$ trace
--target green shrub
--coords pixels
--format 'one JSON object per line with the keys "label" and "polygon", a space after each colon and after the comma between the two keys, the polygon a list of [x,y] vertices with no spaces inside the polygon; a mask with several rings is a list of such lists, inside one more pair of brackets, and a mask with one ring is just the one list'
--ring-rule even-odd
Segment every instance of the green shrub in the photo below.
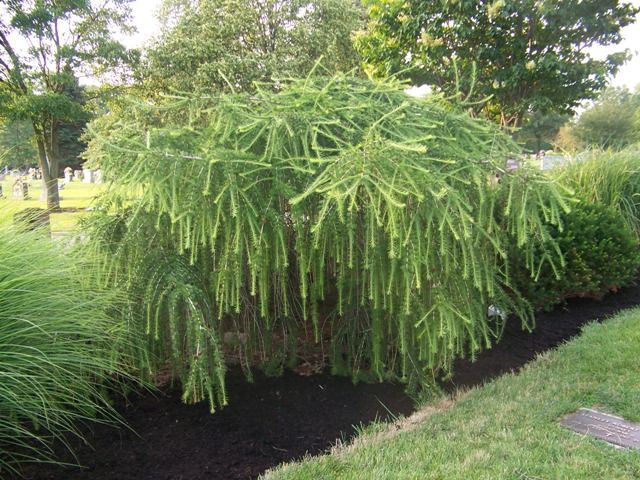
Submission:
{"label": "green shrub", "polygon": [[[154,104],[136,102],[93,123],[88,155],[114,181],[103,201],[105,210],[119,214],[95,219],[89,234],[98,251],[102,251],[113,284],[131,292],[132,331],[146,332],[149,348],[160,361],[171,360],[175,376],[183,381],[185,400],[210,399],[212,409],[225,400],[219,339],[231,338],[225,353],[238,356],[246,367],[261,363],[274,372],[281,370],[276,362],[294,365],[300,352],[327,353],[333,373],[380,379],[392,377],[422,384],[449,370],[455,357],[473,355],[492,344],[501,332],[501,320],[486,318],[489,304],[517,314],[526,325],[531,316],[526,304],[511,294],[503,266],[509,231],[524,251],[530,253],[535,239],[550,241],[545,225],[556,223],[565,207],[563,195],[538,171],[517,172],[506,176],[498,186],[492,181],[518,147],[494,126],[447,107],[440,98],[412,99],[397,82],[374,82],[339,76],[328,79],[292,80],[254,93],[168,99]],[[532,269],[539,262],[532,254],[526,256]],[[504,211],[504,224],[497,221],[497,210]]]}
{"label": "green shrub", "polygon": [[512,272],[518,288],[536,308],[549,308],[565,299],[573,297],[590,297],[599,298],[608,292],[630,284],[635,279],[640,263],[640,251],[638,241],[620,213],[608,206],[581,201],[573,206],[571,212],[563,216],[562,229],[554,226],[549,229],[564,257],[564,265],[547,262],[543,263],[540,269],[531,273],[523,264],[522,253],[515,251],[511,261]]}
{"label": "green shrub", "polygon": [[111,344],[115,334],[114,325],[105,312],[111,300],[91,279],[86,262],[79,263],[37,232],[26,233],[0,226],[0,477],[27,461],[53,461],[50,441],[56,438],[64,442],[67,434],[79,435],[78,422],[98,417],[112,422],[115,418],[114,412],[103,397],[104,382],[110,373],[118,370],[111,358]]}

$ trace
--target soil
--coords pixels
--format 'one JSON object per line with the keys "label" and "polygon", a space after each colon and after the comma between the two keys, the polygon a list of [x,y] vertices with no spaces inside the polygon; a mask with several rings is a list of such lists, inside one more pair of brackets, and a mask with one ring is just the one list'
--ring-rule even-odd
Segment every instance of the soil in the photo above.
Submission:
{"label": "soil", "polygon": [[[91,445],[75,445],[78,460],[84,467],[27,466],[23,474],[29,480],[196,480],[249,479],[280,463],[323,452],[341,439],[347,439],[354,434],[354,425],[365,425],[377,418],[384,419],[413,412],[413,401],[404,394],[402,386],[389,384],[353,385],[349,380],[322,375],[307,377],[288,372],[279,378],[257,377],[255,383],[249,385],[239,371],[228,374],[229,406],[211,415],[206,404],[188,405],[181,404],[179,392],[171,390],[141,397],[117,407],[133,431],[97,425],[87,437]],[[494,377],[520,367],[540,353],[556,346],[577,334],[585,323],[601,320],[622,309],[640,304],[640,286],[625,289],[600,301],[589,299],[575,299],[551,312],[538,314],[536,330],[532,334],[522,330],[518,321],[509,321],[502,342],[479,356],[474,363],[464,360],[456,362],[453,379],[442,386],[449,390],[481,384]]]}
{"label": "soil", "polygon": [[482,384],[500,375],[518,369],[541,353],[564,343],[580,333],[581,329],[588,323],[602,321],[623,309],[640,305],[640,279],[638,285],[621,289],[615,293],[609,294],[600,300],[592,298],[574,298],[548,312],[540,312],[536,314],[535,329],[531,332],[522,329],[521,322],[514,319],[507,322],[504,333],[499,343],[481,353],[474,362],[462,359],[455,362],[453,370],[453,378],[442,386],[448,391],[452,391],[459,387],[469,387]]}

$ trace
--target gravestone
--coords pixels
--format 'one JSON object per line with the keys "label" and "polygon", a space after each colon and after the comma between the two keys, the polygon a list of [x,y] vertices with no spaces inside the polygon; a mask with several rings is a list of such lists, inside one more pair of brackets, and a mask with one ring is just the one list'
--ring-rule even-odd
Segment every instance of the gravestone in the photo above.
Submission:
{"label": "gravestone", "polygon": [[40,208],[27,208],[14,214],[13,219],[16,226],[21,229],[27,231],[38,231],[47,235],[51,235],[50,216],[47,210]]}
{"label": "gravestone", "polygon": [[13,187],[12,198],[20,200],[27,200],[29,196],[29,186],[27,182],[22,180],[19,176],[18,179],[14,182]]}
{"label": "gravestone", "polygon": [[567,162],[569,158],[562,155],[549,154],[551,155],[546,155],[542,157],[541,162],[541,169],[545,171],[550,170],[554,168],[562,165]]}
{"label": "gravestone", "polygon": [[507,160],[506,165],[506,170],[508,171],[512,171],[516,170],[520,167],[520,163],[518,159],[514,158],[511,158]]}
{"label": "gravestone", "polygon": [[68,183],[72,181],[72,175],[73,171],[70,167],[66,167],[64,170],[64,179],[66,183]]}
{"label": "gravestone", "polygon": [[83,183],[93,183],[93,170],[89,169],[83,169]]}
{"label": "gravestone", "polygon": [[73,180],[76,181],[80,182],[82,179],[82,170],[74,170],[73,173]]}
{"label": "gravestone", "polygon": [[591,409],[581,408],[576,412],[561,419],[560,424],[565,427],[582,434],[588,435],[607,442],[618,447],[636,449],[640,449],[640,424],[631,423],[619,417],[599,412]]}

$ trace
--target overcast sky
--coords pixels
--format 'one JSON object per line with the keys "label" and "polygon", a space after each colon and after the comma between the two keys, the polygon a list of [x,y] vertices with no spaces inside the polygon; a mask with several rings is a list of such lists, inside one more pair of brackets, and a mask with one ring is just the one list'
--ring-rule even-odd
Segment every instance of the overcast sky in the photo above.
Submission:
{"label": "overcast sky", "polygon": [[[640,84],[640,14],[636,23],[626,27],[623,31],[623,40],[621,44],[611,47],[597,47],[593,48],[593,54],[597,59],[601,59],[608,54],[626,47],[635,55],[630,61],[622,67],[611,83],[616,86],[625,86],[632,90]],[[640,0],[631,0],[630,3],[640,8]]]}
{"label": "overcast sky", "polygon": [[[617,51],[622,48],[627,48],[634,53],[634,57],[625,65],[621,69],[611,83],[616,86],[625,86],[633,90],[640,82],[640,17],[639,22],[623,29],[623,42],[619,45],[611,47],[595,47],[592,51],[594,56],[599,59],[603,58],[609,53]],[[156,16],[162,0],[136,0],[132,5],[134,20],[138,33],[133,36],[122,40],[130,47],[141,47],[159,31],[159,23]],[[630,0],[633,5],[640,6],[640,0]]]}
{"label": "overcast sky", "polygon": [[132,4],[133,22],[138,31],[134,36],[122,38],[122,41],[131,48],[143,46],[148,40],[158,33],[160,26],[157,18],[159,9],[161,4],[161,0],[135,0]]}

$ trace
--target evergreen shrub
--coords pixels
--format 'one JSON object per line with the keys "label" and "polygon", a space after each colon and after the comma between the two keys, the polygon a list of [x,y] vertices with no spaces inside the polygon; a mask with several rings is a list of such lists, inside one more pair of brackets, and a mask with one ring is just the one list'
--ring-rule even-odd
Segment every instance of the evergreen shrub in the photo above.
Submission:
{"label": "evergreen shrub", "polygon": [[[543,262],[537,271],[530,272],[522,263],[522,255],[516,251],[511,257],[512,272],[520,291],[535,307],[548,309],[568,298],[577,297],[587,297],[600,298],[606,293],[631,284],[636,277],[640,263],[640,251],[638,241],[620,213],[611,207],[601,204],[581,201],[572,206],[571,212],[563,215],[562,228],[555,226],[550,227],[551,235],[562,253],[564,260],[564,265],[555,265]],[[540,251],[544,250],[545,246],[541,244]]]}
{"label": "evergreen shrub", "polygon": [[[540,260],[534,245],[554,243],[547,231],[568,207],[564,193],[538,171],[514,172],[495,182],[507,159],[518,153],[517,146],[494,126],[454,109],[439,97],[413,98],[404,93],[405,85],[393,81],[376,82],[342,76],[293,80],[259,88],[254,94],[223,94],[206,97],[176,96],[152,103],[132,99],[126,106],[92,123],[88,155],[112,182],[101,206],[105,213],[92,218],[88,233],[114,286],[130,292],[128,328],[144,334],[147,354],[139,364],[151,374],[168,361],[175,377],[182,382],[185,401],[209,400],[211,409],[226,402],[223,367],[233,356],[247,368],[263,363],[273,372],[281,370],[275,362],[293,367],[304,355],[326,356],[333,373],[378,379],[394,378],[417,385],[433,382],[434,376],[448,372],[455,357],[475,355],[498,339],[504,323],[500,318],[486,318],[490,304],[517,315],[526,327],[532,316],[526,301],[515,295],[504,265],[511,236],[523,251],[527,268],[536,269]],[[559,262],[555,248],[546,257]]]}

